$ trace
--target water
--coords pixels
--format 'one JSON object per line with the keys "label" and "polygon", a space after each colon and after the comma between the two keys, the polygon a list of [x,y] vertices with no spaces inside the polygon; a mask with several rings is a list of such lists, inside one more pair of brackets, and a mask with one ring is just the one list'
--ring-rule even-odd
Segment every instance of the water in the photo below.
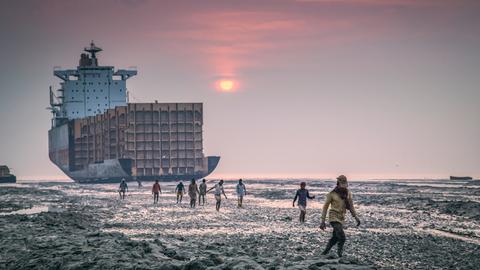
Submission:
{"label": "water", "polygon": [[0,216],[11,215],[29,215],[36,214],[49,211],[49,207],[47,206],[35,206],[35,207],[13,211],[4,212],[0,213]]}

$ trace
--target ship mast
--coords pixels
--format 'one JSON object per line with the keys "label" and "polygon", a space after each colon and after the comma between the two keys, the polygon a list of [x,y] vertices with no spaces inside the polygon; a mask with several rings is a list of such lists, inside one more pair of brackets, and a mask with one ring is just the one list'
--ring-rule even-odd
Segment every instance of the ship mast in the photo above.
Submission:
{"label": "ship mast", "polygon": [[84,51],[90,53],[92,61],[92,66],[98,66],[98,60],[96,57],[96,53],[100,52],[103,50],[100,48],[95,46],[95,44],[93,40],[92,40],[90,44],[90,47],[86,47],[85,46]]}

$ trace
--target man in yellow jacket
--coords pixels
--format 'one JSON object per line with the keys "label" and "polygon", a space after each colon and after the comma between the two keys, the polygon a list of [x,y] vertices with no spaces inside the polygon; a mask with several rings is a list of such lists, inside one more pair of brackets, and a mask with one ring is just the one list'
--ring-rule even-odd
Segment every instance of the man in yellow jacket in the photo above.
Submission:
{"label": "man in yellow jacket", "polygon": [[357,222],[357,226],[360,226],[360,221],[355,211],[351,193],[348,189],[348,184],[346,176],[340,175],[337,179],[337,185],[334,190],[328,193],[323,208],[320,228],[325,231],[326,225],[325,221],[328,209],[330,208],[329,213],[329,219],[330,223],[333,228],[333,234],[322,254],[326,255],[335,244],[338,244],[337,253],[340,258],[343,254],[343,247],[346,240],[345,234],[343,229],[343,225],[345,221],[346,210],[348,209]]}

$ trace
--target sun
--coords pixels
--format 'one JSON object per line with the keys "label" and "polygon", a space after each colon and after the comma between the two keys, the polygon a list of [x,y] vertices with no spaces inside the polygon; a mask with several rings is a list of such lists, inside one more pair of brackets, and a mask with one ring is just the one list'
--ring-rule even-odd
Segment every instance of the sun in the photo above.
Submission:
{"label": "sun", "polygon": [[219,89],[224,92],[229,92],[233,91],[236,85],[234,81],[233,80],[223,79],[219,81],[218,84]]}

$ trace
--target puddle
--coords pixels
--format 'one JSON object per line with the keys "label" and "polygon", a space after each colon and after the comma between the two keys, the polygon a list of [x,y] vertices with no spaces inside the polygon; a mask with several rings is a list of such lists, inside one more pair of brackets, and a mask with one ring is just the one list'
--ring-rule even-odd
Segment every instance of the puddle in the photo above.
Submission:
{"label": "puddle", "polygon": [[0,216],[17,215],[31,215],[38,214],[44,212],[61,212],[65,211],[65,208],[61,208],[49,205],[42,205],[38,206],[35,206],[31,208],[27,209],[23,209],[15,211],[9,212],[0,213]]}

